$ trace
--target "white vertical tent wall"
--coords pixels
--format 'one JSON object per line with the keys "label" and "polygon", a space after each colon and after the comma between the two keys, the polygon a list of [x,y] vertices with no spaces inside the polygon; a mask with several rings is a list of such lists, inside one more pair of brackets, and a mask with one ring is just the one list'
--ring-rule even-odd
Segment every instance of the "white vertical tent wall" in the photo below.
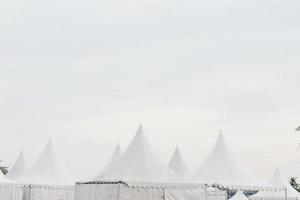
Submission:
{"label": "white vertical tent wall", "polygon": [[[197,199],[201,199],[206,194],[203,186],[197,186],[187,183],[186,180],[167,167],[159,158],[148,141],[141,126],[140,126],[133,140],[119,160],[107,171],[105,173],[89,182],[77,183],[75,197],[76,200],[164,200]],[[225,200],[225,198],[221,199],[221,194],[219,200]],[[225,192],[221,191],[224,197]]]}
{"label": "white vertical tent wall", "polygon": [[57,153],[54,148],[51,139],[43,152],[34,164],[29,168],[18,178],[16,180],[20,182],[25,184],[24,193],[24,200],[74,200],[75,179],[72,174],[68,171],[60,159]]}
{"label": "white vertical tent wall", "polygon": [[4,176],[0,170],[0,199],[3,200],[22,200],[23,196],[23,190],[22,186],[11,181]]}
{"label": "white vertical tent wall", "polygon": [[279,168],[276,168],[271,179],[269,180],[271,185],[280,188],[276,190],[266,190],[260,191],[254,195],[249,198],[252,200],[269,200],[274,199],[281,200],[285,200],[286,198],[290,200],[298,200],[300,195],[299,194],[288,182],[287,180],[282,177],[281,173]]}
{"label": "white vertical tent wall", "polygon": [[244,187],[261,186],[267,186],[269,185],[253,176],[249,171],[240,164],[226,144],[224,138],[223,134],[220,132],[215,146],[204,162],[199,169],[192,178],[195,181],[202,183],[212,184],[217,183],[226,186],[240,186]]}
{"label": "white vertical tent wall", "polygon": [[75,200],[227,200],[226,193],[215,188],[204,186],[206,185],[194,184],[180,184],[176,183],[172,184],[164,183],[142,183],[132,182],[128,183],[119,181],[121,182],[104,182],[84,183],[80,183],[76,184],[75,196]]}
{"label": "white vertical tent wall", "polygon": [[177,145],[175,150],[168,164],[168,167],[178,174],[184,177],[185,177],[189,174],[189,170],[183,158],[180,150],[178,146],[179,145]]}
{"label": "white vertical tent wall", "polygon": [[23,151],[21,151],[18,157],[13,166],[6,175],[7,178],[11,180],[14,180],[21,176],[24,172],[28,168],[26,163],[25,160]]}

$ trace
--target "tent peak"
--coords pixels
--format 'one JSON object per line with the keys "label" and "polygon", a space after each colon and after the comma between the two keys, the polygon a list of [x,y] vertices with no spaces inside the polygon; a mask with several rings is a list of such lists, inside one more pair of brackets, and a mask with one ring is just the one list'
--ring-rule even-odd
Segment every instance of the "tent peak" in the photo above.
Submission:
{"label": "tent peak", "polygon": [[224,135],[222,130],[220,130],[218,136],[217,141],[221,141],[224,142]]}
{"label": "tent peak", "polygon": [[144,134],[143,127],[141,123],[139,126],[136,134]]}
{"label": "tent peak", "polygon": [[230,200],[248,200],[247,196],[241,191],[239,190],[234,194],[235,195],[231,197]]}
{"label": "tent peak", "polygon": [[19,177],[16,180],[23,183],[45,184],[66,185],[72,185],[75,183],[75,179],[72,173],[67,170],[54,148],[53,144],[51,139],[50,139],[45,148],[33,165],[28,169]]}
{"label": "tent peak", "polygon": [[140,125],[133,139],[125,151],[120,158],[110,169],[100,176],[96,177],[95,181],[96,180],[124,180],[128,181],[149,182],[181,182],[185,180],[170,169],[162,162],[157,154],[154,150],[148,139],[144,133],[141,125]]}
{"label": "tent peak", "polygon": [[52,148],[53,144],[53,140],[51,136],[48,141],[47,146],[51,146]]}
{"label": "tent peak", "polygon": [[225,185],[244,185],[255,186],[266,185],[264,182],[258,179],[249,172],[238,160],[227,144],[224,138],[223,133],[220,132],[218,136],[217,141],[210,153],[197,171],[195,175],[194,180],[199,182],[212,184],[217,182],[217,183]]}
{"label": "tent peak", "polygon": [[24,172],[27,168],[27,165],[26,164],[24,155],[23,150],[21,150],[14,164],[6,175],[6,177],[12,180],[14,180],[24,173]]}
{"label": "tent peak", "polygon": [[184,160],[178,145],[177,145],[173,154],[168,164],[168,167],[178,174],[184,177],[189,174],[189,170]]}

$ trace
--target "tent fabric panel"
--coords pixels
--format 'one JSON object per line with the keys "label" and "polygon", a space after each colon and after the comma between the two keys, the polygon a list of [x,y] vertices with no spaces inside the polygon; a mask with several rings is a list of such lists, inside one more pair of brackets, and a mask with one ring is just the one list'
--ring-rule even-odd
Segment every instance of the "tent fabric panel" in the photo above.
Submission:
{"label": "tent fabric panel", "polygon": [[[258,193],[254,194],[255,195],[249,197],[250,200],[285,200],[285,192],[283,191],[259,191]],[[296,196],[287,196],[287,199],[290,200],[297,200],[300,198]]]}
{"label": "tent fabric panel", "polygon": [[75,200],[118,200],[119,198],[119,188],[118,184],[76,184],[75,195]]}
{"label": "tent fabric panel", "polygon": [[47,185],[43,186],[37,186],[27,185],[24,187],[24,191],[23,200],[74,200],[74,187],[70,186],[70,187],[63,186],[60,188],[59,186],[53,187],[47,187]]}
{"label": "tent fabric panel", "polygon": [[205,200],[206,195],[204,190],[194,189],[184,189],[186,190],[178,189],[175,190],[171,189],[166,189],[165,192],[165,200],[181,200],[185,199],[192,200]]}
{"label": "tent fabric panel", "polygon": [[[266,197],[252,197],[251,199],[251,197],[248,199],[253,200],[285,200],[287,199],[283,196],[268,196],[270,197],[264,196]],[[300,198],[294,197],[287,197],[288,200],[297,200]]]}
{"label": "tent fabric panel", "polygon": [[211,188],[206,191],[206,195],[205,199],[208,200],[227,200],[227,193],[226,191],[218,190],[214,189],[216,188]]}
{"label": "tent fabric panel", "polygon": [[164,189],[150,188],[131,188],[125,185],[120,185],[120,189],[119,200],[164,200]]}
{"label": "tent fabric panel", "polygon": [[139,187],[135,187],[122,183],[111,182],[113,183],[85,184],[76,184],[75,196],[75,200],[226,200],[227,198],[226,191],[219,190],[215,188],[202,188],[204,187],[191,188],[188,184],[188,187],[184,188],[182,186],[177,188],[175,187],[150,187],[150,185],[146,185],[146,187],[142,187],[142,183],[137,186]]}
{"label": "tent fabric panel", "polygon": [[20,185],[8,184],[0,184],[0,199],[3,200],[22,200],[23,196],[23,190],[21,186]]}

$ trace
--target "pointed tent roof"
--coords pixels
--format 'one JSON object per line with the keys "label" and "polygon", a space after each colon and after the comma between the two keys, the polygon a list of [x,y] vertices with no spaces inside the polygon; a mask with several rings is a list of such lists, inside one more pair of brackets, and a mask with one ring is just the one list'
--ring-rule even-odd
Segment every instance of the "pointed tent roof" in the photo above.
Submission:
{"label": "pointed tent roof", "polygon": [[199,182],[204,183],[212,184],[217,183],[222,184],[228,186],[265,186],[266,184],[255,177],[249,172],[239,163],[230,150],[225,142],[222,132],[220,132],[215,146],[204,162],[201,167],[198,171],[193,179]]}
{"label": "pointed tent roof", "polygon": [[177,145],[172,157],[168,164],[168,167],[174,171],[178,174],[184,177],[184,176],[188,175],[189,171],[185,162],[183,158],[180,150],[178,146],[179,145]]}
{"label": "pointed tent roof", "polygon": [[51,138],[43,152],[33,165],[27,170],[18,178],[16,180],[23,183],[41,184],[56,185],[71,185],[75,184],[75,179],[71,173],[67,170],[59,157],[53,146],[52,142]]}
{"label": "pointed tent roof", "polygon": [[24,173],[24,172],[27,168],[27,163],[26,165],[23,151],[21,151],[18,157],[13,166],[10,170],[6,175],[6,177],[12,180],[16,179],[17,178]]}
{"label": "pointed tent roof", "polygon": [[122,153],[121,154],[121,149],[119,144],[118,144],[115,149],[109,161],[106,165],[102,170],[100,174],[99,176],[98,174],[98,177],[101,176],[113,166],[120,158]]}
{"label": "pointed tent roof", "polygon": [[237,191],[234,196],[231,197],[230,200],[248,200],[247,196],[241,191]]}
{"label": "pointed tent roof", "polygon": [[[285,180],[282,176],[279,168],[277,167],[273,174],[273,175],[269,181],[271,185],[280,188],[286,188],[287,190],[287,196],[290,197],[295,198],[293,197],[298,197],[300,196],[298,192],[289,184],[287,180]],[[251,197],[251,198],[270,197],[280,197],[284,198],[285,196],[285,192],[282,190],[274,190],[270,191],[260,191]]]}
{"label": "pointed tent roof", "polygon": [[96,178],[95,181],[103,180],[112,181],[121,180],[129,182],[183,182],[184,180],[174,172],[171,170],[160,160],[150,144],[143,131],[142,126],[140,126],[133,140],[119,160],[107,171],[103,175]]}
{"label": "pointed tent roof", "polygon": [[280,171],[279,167],[276,167],[276,169],[273,174],[272,178],[270,180],[271,185],[273,185],[279,187],[283,187],[287,188],[287,195],[290,196],[299,196],[299,193],[290,185],[286,179],[284,179]]}

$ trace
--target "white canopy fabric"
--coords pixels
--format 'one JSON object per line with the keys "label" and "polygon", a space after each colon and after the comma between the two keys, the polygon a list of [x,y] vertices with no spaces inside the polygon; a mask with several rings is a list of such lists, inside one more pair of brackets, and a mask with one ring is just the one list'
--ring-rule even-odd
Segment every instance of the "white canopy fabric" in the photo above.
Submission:
{"label": "white canopy fabric", "polygon": [[197,174],[191,178],[196,181],[202,183],[212,184],[216,183],[221,184],[227,186],[266,186],[267,184],[253,176],[253,175],[240,164],[229,149],[225,141],[222,133],[220,133],[217,140],[215,146],[204,162],[201,167],[196,173]]}
{"label": "white canopy fabric", "polygon": [[12,183],[12,181],[11,181],[5,177],[5,176],[0,169],[0,184],[5,183]]}
{"label": "white canopy fabric", "polygon": [[171,170],[159,159],[157,155],[154,151],[142,129],[142,126],[140,126],[133,140],[119,160],[107,171],[102,175],[94,179],[94,181],[99,181],[103,180],[112,181],[117,181],[119,180],[135,182],[182,182],[185,180]]}
{"label": "white canopy fabric", "polygon": [[23,200],[23,190],[22,186],[17,184],[5,177],[1,170],[0,171],[0,199],[3,200]]}
{"label": "white canopy fabric", "polygon": [[120,145],[117,145],[109,161],[105,167],[102,171],[101,174],[102,174],[111,168],[120,158],[122,153],[121,154],[121,150]]}
{"label": "white canopy fabric", "polygon": [[52,140],[49,140],[48,144],[43,152],[34,164],[28,169],[18,178],[16,180],[22,183],[36,184],[57,185],[74,185],[75,183],[75,179],[73,175],[68,171],[62,162],[54,148],[52,142]]}
{"label": "white canopy fabric", "polygon": [[28,168],[26,163],[25,162],[24,154],[23,151],[21,151],[16,161],[13,166],[6,175],[6,177],[12,180],[14,180],[23,174],[26,169]]}
{"label": "white canopy fabric", "polygon": [[247,196],[245,195],[244,194],[242,191],[237,191],[235,195],[230,198],[230,200],[248,200]]}
{"label": "white canopy fabric", "polygon": [[189,170],[183,158],[180,150],[178,146],[179,145],[177,145],[172,157],[168,164],[168,167],[174,171],[178,174],[184,177],[188,175],[189,174]]}
{"label": "white canopy fabric", "polygon": [[279,168],[277,167],[273,174],[272,178],[270,180],[270,184],[277,187],[285,187],[287,190],[287,195],[291,197],[297,197],[299,196],[299,192],[296,191],[289,183],[287,179],[283,178],[283,177]]}
{"label": "white canopy fabric", "polygon": [[289,184],[287,180],[282,177],[281,173],[279,168],[277,167],[273,174],[272,178],[270,179],[270,183],[271,185],[276,187],[280,189],[276,190],[268,190],[260,191],[251,197],[251,199],[263,199],[276,198],[280,198],[280,196],[283,200],[285,197],[285,193],[284,188],[286,188],[287,193],[287,197],[290,199],[294,199],[298,198],[299,200],[299,193]]}

